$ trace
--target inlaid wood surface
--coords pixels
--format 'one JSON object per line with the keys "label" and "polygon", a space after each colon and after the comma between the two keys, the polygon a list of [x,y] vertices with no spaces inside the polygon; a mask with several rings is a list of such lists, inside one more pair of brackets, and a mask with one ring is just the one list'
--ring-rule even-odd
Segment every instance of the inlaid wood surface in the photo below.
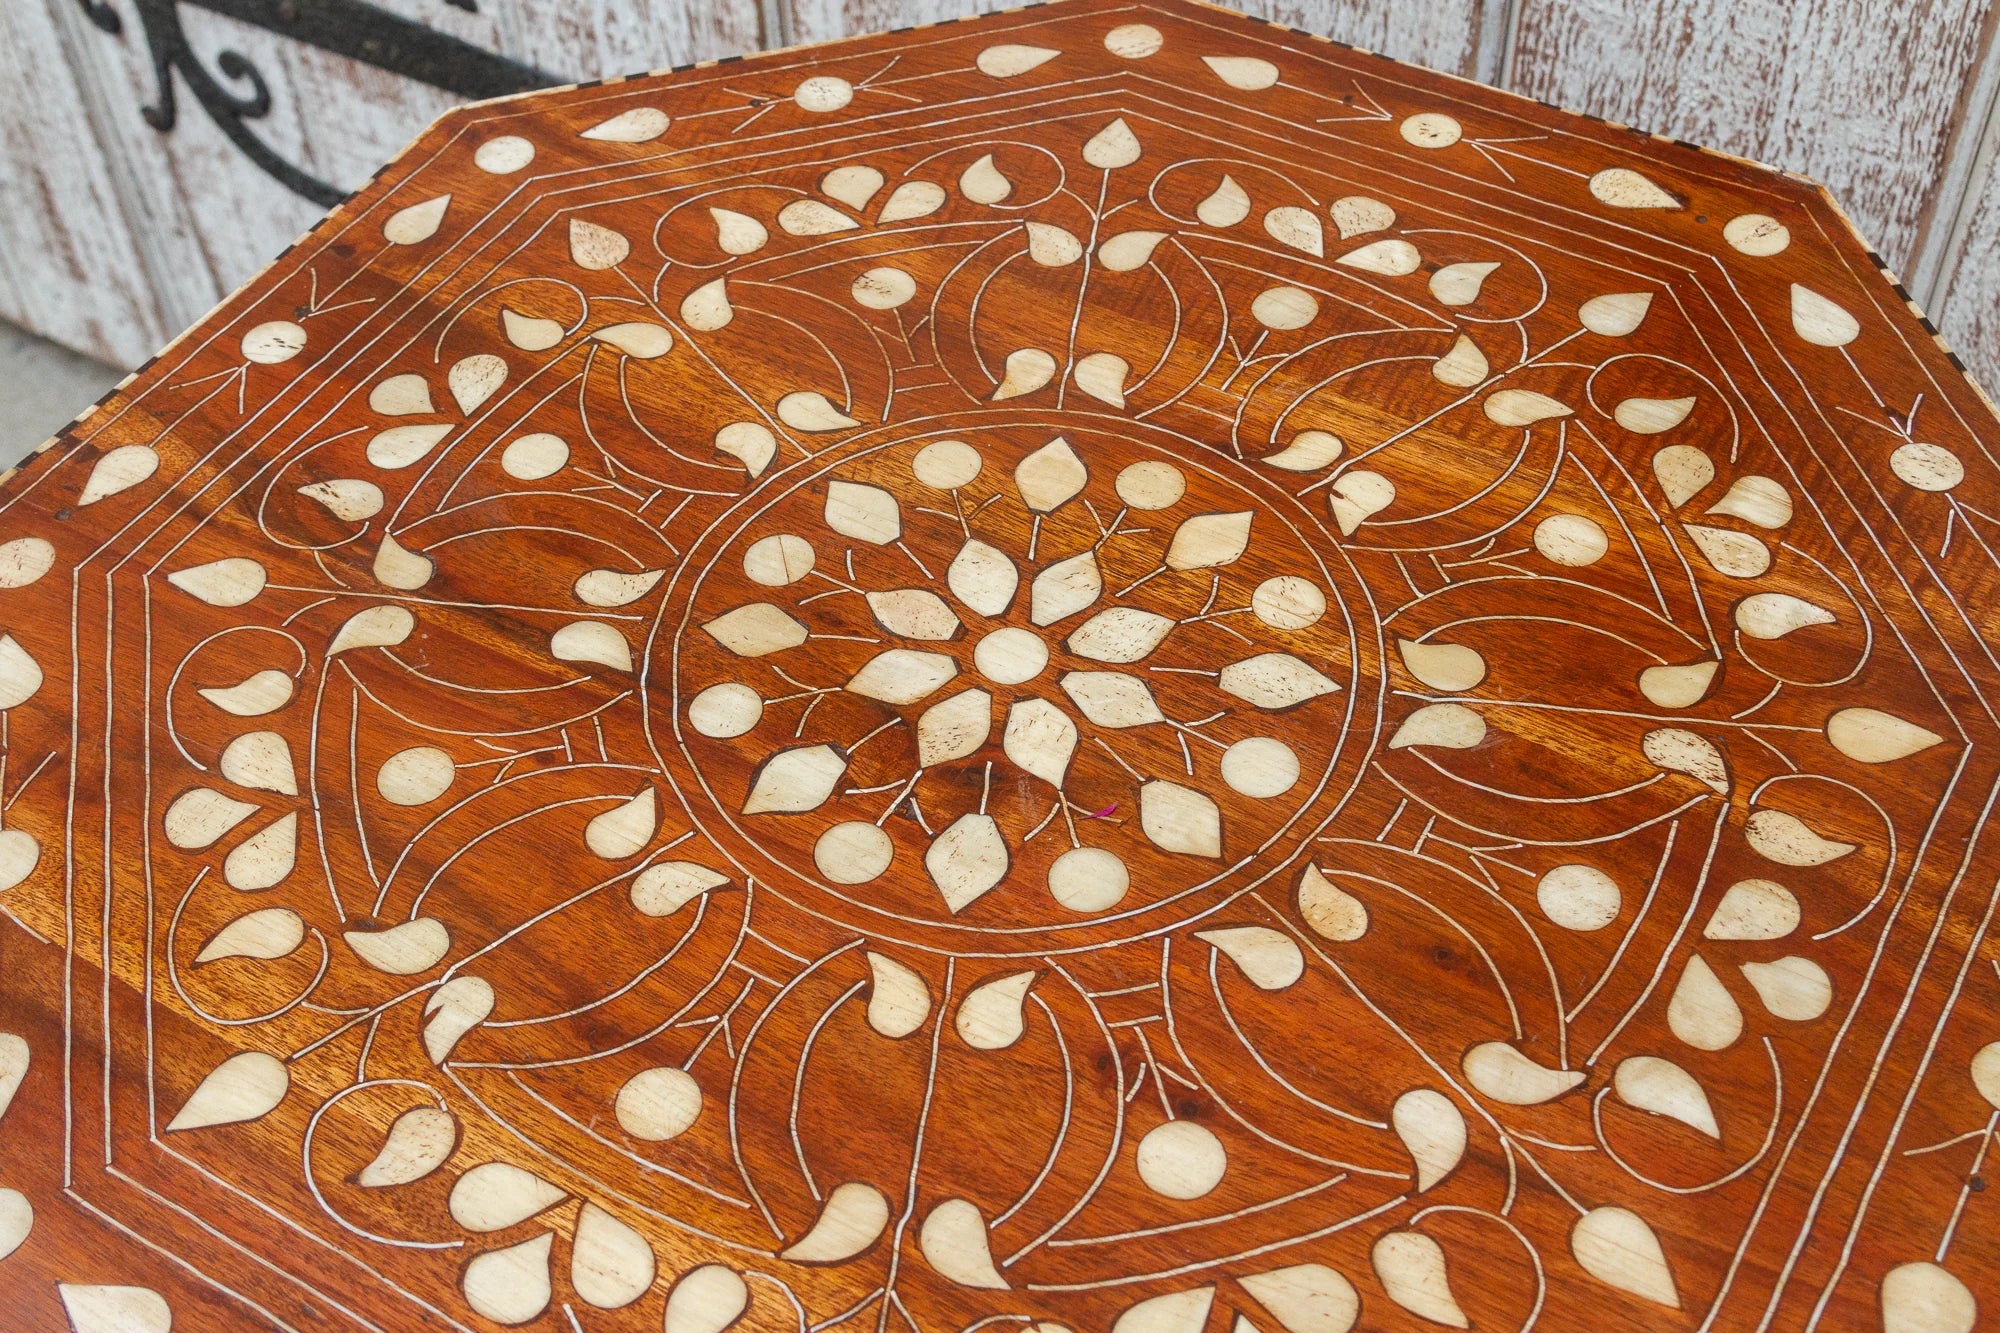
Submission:
{"label": "inlaid wood surface", "polygon": [[0,1323],[92,1333],[275,1327],[950,1333],[1017,1324],[1090,1333],[1338,1333],[1352,1327],[1968,1330],[2000,1304],[2000,1213],[1982,1195],[2000,1104],[1995,597],[2000,433],[1988,406],[1821,195],[1788,177],[1183,3],[1076,2],[459,110],[0,491]]}
{"label": "inlaid wood surface", "polygon": [[[1629,124],[1752,156],[1823,181],[1980,377],[2000,383],[2000,333],[1991,317],[2000,243],[2000,188],[1993,171],[2000,61],[1989,0],[1628,0],[1234,0],[1246,13]],[[0,80],[0,218],[0,315],[120,367],[134,365],[251,275],[311,223],[317,209],[244,155],[196,100],[180,96],[175,127],[162,136],[141,113],[159,100],[159,78],[137,0],[91,0],[122,19],[122,37],[104,34],[77,0],[21,0],[0,9],[0,61],[12,56],[11,79]],[[616,74],[953,18],[1001,7],[995,0],[367,0],[368,7],[569,78]],[[144,0],[146,12],[172,13],[186,35],[193,62],[169,77],[181,89],[198,77],[247,95],[261,76],[271,96],[270,113],[241,123],[280,160],[338,188],[352,188],[456,98],[452,94],[292,40],[290,14],[319,12],[284,0]],[[275,31],[218,13],[265,15]]]}

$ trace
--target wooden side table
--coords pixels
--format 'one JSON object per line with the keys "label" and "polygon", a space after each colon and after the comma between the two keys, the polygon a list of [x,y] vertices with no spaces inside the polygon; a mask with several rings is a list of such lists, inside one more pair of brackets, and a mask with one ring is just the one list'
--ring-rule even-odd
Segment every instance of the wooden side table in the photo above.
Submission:
{"label": "wooden side table", "polygon": [[1074,2],[457,111],[5,485],[0,511],[0,1323],[92,1333],[317,1327],[915,1333],[1340,1333],[1352,1327],[1968,1330],[2000,1297],[2000,1212],[1982,1196],[2000,1105],[1995,598],[2000,516],[1991,407],[1828,200],[1806,182],[1177,0]]}

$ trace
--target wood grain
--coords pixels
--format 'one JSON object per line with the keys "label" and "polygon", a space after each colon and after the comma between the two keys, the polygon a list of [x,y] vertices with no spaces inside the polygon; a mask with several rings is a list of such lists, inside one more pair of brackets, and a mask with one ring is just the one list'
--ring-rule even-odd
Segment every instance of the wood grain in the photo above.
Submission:
{"label": "wood grain", "polygon": [[94,129],[95,111],[73,77],[74,66],[61,28],[47,3],[8,5],[0,15],[0,38],[20,65],[0,89],[0,102],[12,131],[0,146],[6,165],[0,180],[0,309],[7,317],[74,348],[118,364],[135,365],[159,346],[180,322],[169,322],[155,295],[151,270],[113,175],[115,164],[102,156]]}
{"label": "wood grain", "polygon": [[782,0],[776,8],[782,32],[790,42],[819,42],[906,26],[938,22],[1005,7],[997,2],[975,3],[968,0]]}
{"label": "wood grain", "polygon": [[1828,185],[1891,265],[1903,266],[1935,201],[1933,190],[1980,58],[1990,5],[1983,0],[1823,0],[1813,3],[1646,0],[1613,4],[1592,0],[1521,0],[1508,73],[1509,86],[1535,97],[1805,173]]}
{"label": "wood grain", "polygon": [[2000,50],[1989,45],[1982,70],[1984,103],[1976,99],[1966,125],[1961,129],[1953,209],[1940,213],[1928,246],[1925,299],[1951,344],[1986,386],[2000,383],[2000,322],[1994,319],[1994,303],[2000,299],[2000,163]]}
{"label": "wood grain", "polygon": [[[1436,68],[1497,82],[1507,72],[1529,94],[1763,159],[1825,179],[1925,303],[1953,328],[1969,362],[1990,379],[2000,374],[2000,353],[1976,327],[1985,304],[1983,234],[1969,225],[1984,175],[1968,168],[1980,135],[1974,73],[1991,54],[1991,8],[1974,0],[1907,6],[1880,0],[1817,0],[1811,5],[1609,6],[1578,0],[1525,0],[1511,44],[1505,7],[1492,0],[1448,0],[1422,5],[1324,2],[1251,4],[1250,13]],[[192,107],[167,141],[137,121],[136,107],[150,96],[140,51],[88,29],[71,6],[41,2],[8,18],[37,26],[10,47],[25,57],[19,123],[59,138],[82,132],[69,160],[102,164],[78,174],[45,172],[45,157],[20,161],[16,179],[48,175],[45,191],[20,195],[21,253],[62,255],[66,246],[103,252],[96,269],[133,275],[128,291],[72,279],[67,261],[39,267],[18,262],[10,316],[92,353],[131,365],[247,275],[248,256],[276,252],[312,215],[227,147]],[[427,0],[395,0],[390,9],[533,63],[589,78],[718,57],[783,41],[811,41],[962,16],[975,6],[943,0],[787,0],[761,15],[755,0],[696,6],[657,0],[558,5],[506,0],[475,15]],[[257,54],[277,86],[279,108],[263,129],[307,167],[344,185],[355,183],[445,105],[436,94],[190,10],[210,54],[229,43]],[[247,219],[250,243],[237,252],[210,244],[218,218]],[[1943,275],[1963,270],[1974,286],[1953,302]],[[50,84],[74,65],[75,89]]]}
{"label": "wood grain", "polygon": [[1246,11],[1287,25],[1438,70],[1490,82],[1499,81],[1506,35],[1506,6],[1487,0],[1457,0],[1421,7],[1394,2],[1356,3],[1352,0],[1271,0],[1242,6]]}
{"label": "wood grain", "polygon": [[[1388,0],[1249,0],[1233,7],[1258,17],[1430,67],[1469,77],[1496,78],[1505,25],[1502,7],[1487,0],[1439,0],[1419,6]],[[812,42],[961,17],[1005,7],[998,3],[971,3],[959,0],[785,0],[780,11],[791,41]]]}
{"label": "wood grain", "polygon": [[1821,192],[1795,179],[1180,0],[1074,2],[457,110],[0,491],[0,1299],[24,1326],[121,1333],[263,1328],[950,1332],[1006,1324],[1119,1333],[1321,1333],[1429,1327],[1970,1329],[2000,1304],[2000,1218],[1981,1185],[2000,1118],[1999,661],[1986,608],[2000,582],[2000,424]]}
{"label": "wood grain", "polygon": [[2000,307],[2000,186],[1989,174],[1971,209],[1962,244],[1935,318],[1956,351],[1970,364],[1984,385],[2000,384],[2000,317],[1996,317],[1996,307]]}
{"label": "wood grain", "polygon": [[[673,0],[586,0],[582,3],[551,5],[531,0],[507,0],[495,7],[504,37],[495,48],[541,68],[587,78],[624,75],[737,55],[776,43],[762,31],[762,16],[755,0],[719,0],[715,3],[686,4]],[[423,14],[424,22],[436,22],[430,14]]]}
{"label": "wood grain", "polygon": [[[109,38],[88,24],[75,5],[56,5],[50,16],[62,28],[73,71],[88,107],[95,152],[118,185],[118,213],[143,253],[149,306],[168,327],[185,327],[299,236],[319,211],[247,162],[181,86],[176,129],[163,136],[139,115],[159,92],[136,12],[124,8],[125,40]],[[451,101],[434,91],[363,70],[205,11],[183,9],[187,31],[214,70],[221,50],[236,49],[263,71],[275,90],[273,111],[251,125],[276,151],[331,180],[354,184]],[[78,281],[69,298],[107,320],[119,297]],[[118,359],[135,365],[159,345],[151,336],[122,341]]]}
{"label": "wood grain", "polygon": [[[296,239],[320,212],[244,159],[181,87],[177,128],[162,136],[138,114],[158,93],[137,14],[127,0],[114,0],[126,34],[114,39],[89,26],[75,4],[34,2],[5,16],[22,79],[10,85],[17,207],[10,207],[15,292],[0,309],[40,332],[117,364],[136,365]],[[352,189],[455,101],[450,95],[189,6],[180,15],[211,71],[224,50],[238,51],[264,75],[275,93],[272,113],[250,125],[281,156],[334,185]],[[394,0],[383,7],[531,63],[592,78],[721,57],[761,45],[758,12],[752,0],[713,4],[505,4],[472,14],[426,0]],[[39,142],[53,151],[23,152]]]}

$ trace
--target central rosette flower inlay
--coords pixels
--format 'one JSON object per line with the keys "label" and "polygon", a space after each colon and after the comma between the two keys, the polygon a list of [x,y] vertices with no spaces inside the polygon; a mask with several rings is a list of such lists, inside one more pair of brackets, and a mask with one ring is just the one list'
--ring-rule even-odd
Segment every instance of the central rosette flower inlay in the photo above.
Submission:
{"label": "central rosette flower inlay", "polygon": [[682,738],[722,816],[758,849],[848,901],[916,919],[1057,925],[1135,911],[1212,883],[1271,846],[1325,790],[1350,703],[1350,631],[1330,574],[1296,525],[1216,461],[1158,456],[1093,431],[1008,427],[879,447],[787,488],[737,531],[703,577],[675,650]]}

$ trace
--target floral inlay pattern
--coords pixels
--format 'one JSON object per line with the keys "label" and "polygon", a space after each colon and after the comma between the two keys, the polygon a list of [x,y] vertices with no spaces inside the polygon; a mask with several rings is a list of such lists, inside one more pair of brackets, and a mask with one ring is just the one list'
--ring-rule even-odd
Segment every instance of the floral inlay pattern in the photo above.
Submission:
{"label": "floral inlay pattern", "polygon": [[1860,1327],[1964,1333],[2000,1302],[2000,1215],[1981,1198],[2000,1105],[1993,852],[2000,669],[1987,622],[2000,496],[1991,413],[1821,199],[1797,183],[1198,8],[1061,5],[456,112],[265,275],[89,416],[0,495],[0,1264],[22,1318],[97,1333],[238,1326],[600,1329],[1337,1333],[1356,1327]]}
{"label": "floral inlay pattern", "polygon": [[[1079,441],[997,417],[963,433],[893,441],[800,482],[754,513],[706,574],[674,646],[679,733],[696,773],[742,774],[736,784],[701,783],[733,827],[759,848],[784,844],[787,816],[819,812],[808,860],[795,838],[790,867],[891,934],[925,920],[967,920],[963,940],[1015,932],[1022,916],[1053,926],[1143,916],[1154,902],[1179,901],[1186,917],[1209,909],[1199,890],[1270,864],[1273,844],[1312,832],[1305,814],[1328,795],[1352,706],[1352,627],[1339,584],[1310,543],[1322,520],[1215,457],[1175,463],[1170,453],[1106,467],[1099,426],[1071,423]],[[967,910],[1003,885],[1014,899],[1003,922]],[[785,669],[797,648],[811,652],[808,680]],[[1154,684],[1173,684],[1176,716],[1163,707]],[[1216,797],[1247,797],[1226,816]],[[740,768],[709,749],[720,741]]]}

